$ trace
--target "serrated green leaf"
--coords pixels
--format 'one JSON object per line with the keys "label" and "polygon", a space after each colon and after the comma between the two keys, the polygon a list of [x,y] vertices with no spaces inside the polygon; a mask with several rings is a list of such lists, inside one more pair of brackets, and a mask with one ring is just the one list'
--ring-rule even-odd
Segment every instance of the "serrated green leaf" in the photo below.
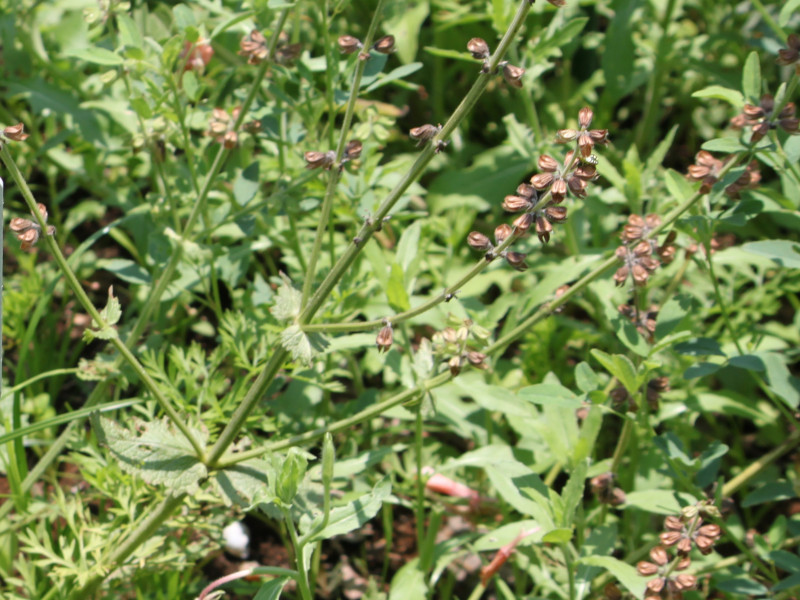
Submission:
{"label": "serrated green leaf", "polygon": [[746,59],[742,74],[742,88],[745,99],[753,104],[758,104],[761,97],[761,91],[762,87],[761,80],[761,72],[758,52],[752,51]]}
{"label": "serrated green leaf", "polygon": [[[161,486],[174,493],[184,493],[195,494],[199,489],[199,482],[207,476],[207,469],[197,458],[189,441],[179,432],[175,431],[166,418],[149,422],[134,419],[133,424],[135,432],[120,426],[110,419],[94,414],[92,418],[93,427],[100,442],[108,447],[113,455],[118,459],[120,467],[125,471],[140,477],[149,484]],[[196,438],[203,446],[207,440],[207,433],[196,429],[191,429]]]}
{"label": "serrated green leaf", "polygon": [[275,473],[270,462],[260,459],[251,459],[219,471],[215,474],[213,481],[227,504],[234,504],[246,509],[251,508],[256,497],[264,498],[268,489],[270,476],[274,479]]}
{"label": "serrated green leaf", "polygon": [[199,99],[200,88],[197,76],[195,74],[193,70],[188,70],[184,73],[182,81],[184,93],[189,100],[196,103]]}
{"label": "serrated green leaf", "polygon": [[270,308],[270,311],[277,320],[284,321],[292,320],[300,314],[302,301],[302,293],[291,285],[291,282],[285,274],[281,273],[282,284],[279,288],[275,298],[275,302],[274,306]]}
{"label": "serrated green leaf", "polygon": [[370,92],[393,81],[405,78],[422,68],[423,64],[419,62],[415,62],[410,64],[401,66],[394,69],[383,77],[379,77],[366,88],[365,92]]}
{"label": "serrated green leaf", "polygon": [[119,320],[122,314],[119,300],[113,294],[113,286],[110,286],[108,293],[108,300],[106,305],[102,310],[100,314],[101,316],[108,325],[115,325]]}
{"label": "serrated green leaf", "polygon": [[309,338],[303,331],[299,325],[293,325],[281,332],[281,343],[285,349],[291,353],[293,360],[299,361],[305,364],[310,364],[314,354]]}
{"label": "serrated green leaf", "polygon": [[87,47],[89,48],[73,49],[67,53],[68,56],[89,62],[95,64],[106,66],[118,66],[124,64],[124,59],[117,54],[104,48],[96,47]]}

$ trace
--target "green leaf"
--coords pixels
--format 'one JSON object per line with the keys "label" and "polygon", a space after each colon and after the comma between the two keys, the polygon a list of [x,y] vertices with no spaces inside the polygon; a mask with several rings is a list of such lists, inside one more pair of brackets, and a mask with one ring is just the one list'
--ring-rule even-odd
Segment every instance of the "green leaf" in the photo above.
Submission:
{"label": "green leaf", "polygon": [[[133,431],[122,427],[110,419],[94,414],[91,419],[93,427],[100,443],[106,445],[119,462],[120,467],[125,471],[141,478],[149,484],[163,487],[171,492],[194,494],[199,491],[199,482],[207,476],[206,467],[198,460],[190,443],[180,432],[175,431],[166,418],[148,422],[136,418],[132,420]],[[193,428],[192,433],[202,446],[207,442],[207,433]]]}
{"label": "green leaf", "polygon": [[426,574],[420,569],[419,562],[419,558],[414,558],[401,567],[397,572],[392,579],[389,596],[389,600],[397,600],[420,599],[428,597],[428,591],[426,583]]}
{"label": "green leaf", "polygon": [[526,546],[540,543],[542,541],[543,533],[537,522],[533,520],[515,520],[515,521],[498,527],[484,534],[472,543],[473,550],[477,552],[484,552],[496,550],[511,543],[523,532],[529,532],[538,528],[539,531],[523,537],[519,540],[518,546]]}
{"label": "green leaf", "polygon": [[143,45],[143,40],[138,28],[131,17],[124,13],[118,13],[114,16],[119,29],[120,39],[121,45],[132,48],[141,48]]}
{"label": "green leaf", "polygon": [[768,482],[747,495],[742,501],[742,507],[748,507],[766,503],[796,498],[798,494],[791,482]]}
{"label": "green leaf", "polygon": [[678,344],[674,347],[675,351],[685,355],[694,356],[708,356],[708,355],[725,357],[726,356],[718,342],[711,338],[700,337],[690,342],[686,342]]}
{"label": "green leaf", "polygon": [[108,292],[108,300],[106,305],[102,310],[100,314],[108,325],[115,325],[119,320],[121,316],[121,307],[118,299],[113,294],[113,286],[110,286]]}
{"label": "green leaf", "polygon": [[543,534],[541,541],[545,543],[564,544],[569,542],[573,536],[573,530],[570,528],[557,528],[547,532],[544,536]]}
{"label": "green leaf", "polygon": [[147,271],[132,260],[124,259],[99,259],[96,263],[96,268],[104,269],[113,273],[120,279],[129,283],[140,284],[151,284],[151,277]]}
{"label": "green leaf", "polygon": [[118,66],[124,64],[124,59],[117,54],[104,48],[96,47],[86,47],[88,48],[74,49],[67,52],[67,56],[83,60],[95,64],[106,66]]}
{"label": "green leaf", "polygon": [[396,261],[405,273],[405,281],[408,285],[410,279],[413,278],[414,274],[411,269],[412,264],[418,259],[418,254],[421,230],[420,220],[416,220],[408,227],[403,232],[397,245],[396,256]]}
{"label": "green leaf", "polygon": [[215,485],[226,503],[236,505],[246,509],[251,508],[254,500],[259,494],[263,497],[269,485],[269,477],[275,477],[274,470],[269,462],[261,459],[250,459],[219,471],[214,476],[213,480]]}
{"label": "green leaf", "polygon": [[281,343],[287,351],[291,352],[293,360],[298,361],[304,364],[310,364],[314,356],[319,353],[324,351],[327,343],[324,337],[320,334],[316,333],[306,334],[299,325],[295,324],[287,328],[281,332]]}
{"label": "green leaf", "polygon": [[[317,532],[306,541],[310,543],[348,533],[361,527],[378,513],[383,503],[391,495],[391,482],[384,478],[376,484],[370,492],[340,507],[335,508],[331,511],[327,525],[321,531]],[[322,522],[323,514],[319,516],[307,526],[308,531],[314,531],[315,526]]]}
{"label": "green leaf", "polygon": [[290,578],[287,575],[282,577],[277,577],[261,585],[253,599],[254,600],[279,600],[283,588]]}
{"label": "green leaf", "polygon": [[781,27],[785,27],[788,25],[790,18],[794,16],[800,7],[800,0],[788,0],[782,5],[778,18],[778,22]]}
{"label": "green leaf", "polygon": [[402,268],[398,263],[393,263],[391,267],[390,274],[386,291],[387,298],[390,305],[393,309],[399,312],[405,311],[410,309],[410,301],[405,286],[405,276]]}
{"label": "green leaf", "polygon": [[670,194],[679,202],[683,202],[694,195],[695,191],[693,185],[687,181],[684,175],[672,169],[667,169],[664,174],[664,182]]}
{"label": "green leaf", "polygon": [[665,302],[659,310],[655,333],[656,338],[660,340],[677,329],[678,331],[683,330],[689,327],[689,316],[695,308],[695,303],[692,297],[687,294],[677,294]]}
{"label": "green leaf", "polygon": [[588,363],[584,362],[580,362],[575,369],[575,379],[577,387],[584,393],[588,393],[597,389],[600,385],[600,379]]}
{"label": "green leaf", "polygon": [[741,249],[752,254],[767,257],[782,266],[795,269],[800,268],[800,243],[789,240],[765,240],[742,244]]}
{"label": "green leaf", "polygon": [[795,589],[800,589],[800,573],[796,573],[782,580],[771,588],[771,592],[774,593],[784,590]]}
{"label": "green leaf", "polygon": [[707,362],[701,362],[687,368],[684,372],[683,377],[688,380],[708,376],[720,370],[725,365]]}
{"label": "green leaf", "polygon": [[404,42],[398,45],[396,54],[403,64],[408,64],[415,58],[417,54],[421,28],[430,11],[430,3],[426,1],[417,3],[388,3],[386,10],[386,15],[382,23],[382,29],[393,34],[399,40]]}
{"label": "green leaf", "polygon": [[640,379],[632,362],[625,355],[610,355],[597,349],[592,349],[591,353],[603,366],[610,374],[618,379],[626,389],[631,396],[635,395],[641,385]]}
{"label": "green leaf", "polygon": [[283,273],[281,273],[282,284],[279,288],[276,296],[274,306],[269,309],[274,317],[280,321],[285,321],[292,320],[299,315],[302,307],[302,293],[293,287],[288,277]]}
{"label": "green leaf", "polygon": [[620,560],[610,556],[595,556],[581,557],[578,562],[583,565],[600,567],[605,569],[609,572],[636,598],[640,598],[644,596],[646,583],[646,579],[640,576],[636,568]]}
{"label": "green leaf", "polygon": [[751,579],[747,579],[742,577],[734,578],[726,575],[725,579],[721,579],[715,582],[715,587],[722,591],[741,596],[767,596],[770,592],[765,586]]}
{"label": "green leaf", "polygon": [[762,90],[760,65],[758,52],[752,51],[747,58],[743,69],[742,80],[742,88],[745,99],[751,103],[757,105],[760,101]]}
{"label": "green leaf", "polygon": [[587,460],[581,460],[573,470],[566,484],[562,490],[561,495],[564,502],[564,513],[558,524],[566,528],[570,534],[566,541],[569,541],[572,533],[571,526],[574,521],[575,514],[583,498],[588,466]]}
{"label": "green leaf", "polygon": [[734,90],[717,85],[712,85],[693,93],[691,97],[702,98],[716,98],[727,102],[733,107],[738,110],[742,108],[744,104],[744,98],[741,92],[737,90]]}
{"label": "green leaf", "polygon": [[190,7],[185,4],[177,4],[172,9],[175,25],[181,30],[185,30],[191,27],[195,27],[197,24],[194,14]]}
{"label": "green leaf", "polygon": [[260,185],[260,169],[259,162],[255,161],[237,175],[233,185],[233,193],[235,201],[241,206],[245,206],[255,197]]}
{"label": "green leaf", "polygon": [[518,395],[520,399],[539,405],[557,405],[572,409],[581,407],[581,399],[566,387],[556,384],[537,384],[535,385],[526,387],[519,390]]}
{"label": "green leaf", "polygon": [[423,64],[419,62],[401,66],[394,69],[389,73],[382,77],[378,77],[373,83],[366,88],[365,92],[370,92],[393,81],[401,79],[410,75],[422,68]]}
{"label": "green leaf", "polygon": [[738,137],[726,137],[724,138],[718,138],[706,141],[701,147],[702,149],[710,152],[733,153],[746,151],[747,149],[741,142]]}
{"label": "green leaf", "polygon": [[765,367],[770,389],[774,392],[792,409],[796,409],[800,404],[800,379],[792,375],[788,369],[787,358],[783,355],[771,352],[758,353]]}
{"label": "green leaf", "polygon": [[182,85],[183,83],[183,90],[189,100],[193,102],[199,102],[199,95],[201,90],[199,84],[198,79],[193,70],[187,70],[183,75]]}
{"label": "green leaf", "polygon": [[679,513],[683,507],[696,502],[696,499],[690,495],[685,493],[678,493],[668,490],[643,490],[626,493],[626,509],[634,507],[649,513],[664,515],[674,515]]}

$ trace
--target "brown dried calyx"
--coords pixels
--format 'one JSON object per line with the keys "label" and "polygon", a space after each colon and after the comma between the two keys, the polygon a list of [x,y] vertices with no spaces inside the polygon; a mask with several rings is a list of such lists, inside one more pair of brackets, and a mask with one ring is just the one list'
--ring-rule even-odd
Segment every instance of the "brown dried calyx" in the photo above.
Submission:
{"label": "brown dried calyx", "polygon": [[[38,221],[17,217],[10,220],[9,227],[11,230],[21,242],[21,248],[26,251],[30,250],[37,242],[41,234],[41,228]],[[43,221],[47,222],[48,214],[46,207],[42,204],[38,202],[37,207]],[[55,226],[48,225],[45,234],[51,237],[55,232]]]}
{"label": "brown dried calyx", "polygon": [[14,141],[23,141],[30,136],[24,132],[24,126],[22,122],[18,123],[18,124],[6,127],[2,132],[2,137]]}

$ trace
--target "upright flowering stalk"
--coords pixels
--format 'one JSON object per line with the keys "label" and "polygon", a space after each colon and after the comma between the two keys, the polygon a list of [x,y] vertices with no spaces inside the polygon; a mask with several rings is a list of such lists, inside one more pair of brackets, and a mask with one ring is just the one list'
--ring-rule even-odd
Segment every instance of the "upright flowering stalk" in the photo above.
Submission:
{"label": "upright flowering stalk", "polygon": [[554,225],[567,222],[567,207],[562,205],[567,197],[586,198],[588,185],[597,178],[596,166],[598,158],[592,153],[596,145],[607,145],[608,130],[590,129],[593,113],[590,108],[584,107],[578,112],[579,129],[565,129],[558,131],[556,143],[576,143],[575,149],[567,151],[562,163],[548,155],[542,155],[538,160],[539,173],[533,176],[529,182],[520,184],[514,194],[506,196],[502,207],[509,212],[518,214],[513,223],[513,229],[507,225],[498,227],[495,233],[496,244],[503,247],[497,251],[486,236],[478,232],[470,232],[468,242],[474,249],[486,251],[486,260],[492,260],[498,255],[503,257],[514,269],[523,270],[527,267],[525,254],[509,251],[507,247],[533,227],[540,242],[547,243],[550,239]]}

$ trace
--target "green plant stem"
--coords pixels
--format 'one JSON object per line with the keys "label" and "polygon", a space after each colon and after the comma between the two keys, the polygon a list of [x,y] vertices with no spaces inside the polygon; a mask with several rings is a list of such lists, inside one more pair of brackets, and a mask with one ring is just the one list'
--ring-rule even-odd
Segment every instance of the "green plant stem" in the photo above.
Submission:
{"label": "green plant stem", "polygon": [[416,407],[414,445],[415,443],[416,483],[416,500],[415,504],[416,522],[417,548],[419,553],[423,552],[425,537],[425,522],[424,487],[422,471],[423,438],[424,426],[422,412],[423,403],[421,398]]}
{"label": "green plant stem", "polygon": [[296,580],[302,596],[304,600],[313,600],[310,588],[308,582],[308,575],[304,567],[302,557],[303,549],[303,545],[299,542],[292,517],[288,508],[282,507],[282,511],[287,529],[288,529],[294,551],[297,570],[297,576]]}
{"label": "green plant stem", "polygon": [[[493,75],[486,73],[480,73],[476,81],[435,138],[423,149],[410,169],[383,201],[375,214],[361,228],[357,235],[330,271],[303,309],[298,321],[302,325],[306,325],[317,311],[346,271],[353,262],[363,246],[382,225],[384,219],[411,184],[419,178],[433,157],[439,144],[445,142],[465,117],[474,107]],[[497,50],[490,61],[490,73],[494,73],[500,61],[523,24],[530,7],[528,0],[524,0],[520,4],[514,19],[499,45]]]}
{"label": "green plant stem", "polygon": [[[162,392],[158,385],[151,377],[131,351],[119,338],[117,334],[101,315],[83,289],[73,271],[67,262],[53,236],[42,235],[64,278],[80,304],[92,318],[99,330],[110,330],[115,332],[109,341],[136,373],[164,411],[190,443],[198,456],[203,456],[204,449],[191,430]],[[4,146],[0,148],[0,156],[20,190],[28,206],[43,232],[47,230],[47,225],[38,210],[36,200],[7,148]]]}
{"label": "green plant stem", "polygon": [[655,126],[657,111],[661,105],[663,81],[667,73],[670,54],[671,39],[668,34],[668,29],[673,20],[677,0],[668,0],[666,8],[660,24],[662,31],[656,50],[654,71],[649,83],[646,95],[646,105],[644,115],[641,121],[635,142],[641,156],[645,151],[645,147],[651,145],[652,137],[656,130]]}
{"label": "green plant stem", "polygon": [[761,1],[762,0],[752,0],[752,5],[761,16],[764,21],[784,43],[787,41],[788,36],[773,18],[770,13],[766,9]]}
{"label": "green plant stem", "polygon": [[483,594],[486,588],[483,584],[479,583],[473,590],[469,596],[468,600],[478,600]]}
{"label": "green plant stem", "polygon": [[[336,165],[340,165],[358,97],[362,76],[367,64],[368,60],[358,60],[352,81],[348,100],[337,146],[335,162],[329,173],[325,196],[323,200],[320,217],[302,291],[302,306],[305,306],[310,294],[315,277],[317,265],[322,246],[324,235],[328,228],[337,185],[340,175],[340,170]],[[378,4],[373,13],[373,17],[364,43],[366,48],[370,46],[383,11],[384,0],[379,0]],[[336,116],[334,110],[331,114],[331,131]]]}
{"label": "green plant stem", "polygon": [[753,461],[737,475],[724,484],[722,490],[722,496],[727,497],[731,496],[742,486],[756,476],[763,472],[766,467],[783,455],[794,449],[800,442],[800,430],[796,429],[783,442],[771,451],[759,458]]}
{"label": "green plant stem", "polygon": [[73,600],[84,600],[91,597],[108,574],[130,556],[135,549],[152,537],[164,521],[170,517],[177,508],[181,506],[187,494],[180,494],[173,496],[168,496],[154,509],[139,524],[110,554],[103,568],[99,573],[95,574],[80,588],[69,597]]}
{"label": "green plant stem", "polygon": [[618,439],[612,459],[611,465],[609,469],[610,473],[617,474],[619,466],[625,453],[634,427],[634,421],[629,418],[624,418],[623,427]]}
{"label": "green plant stem", "polygon": [[416,387],[406,390],[383,401],[375,404],[351,416],[318,428],[291,437],[286,439],[268,443],[261,447],[225,456],[216,463],[217,468],[225,468],[249,459],[258,457],[271,452],[275,452],[310,442],[322,437],[326,433],[330,432],[332,434],[348,429],[371,418],[379,416],[389,409],[413,400],[428,390],[435,388],[449,381],[453,377],[448,370],[424,381]]}

